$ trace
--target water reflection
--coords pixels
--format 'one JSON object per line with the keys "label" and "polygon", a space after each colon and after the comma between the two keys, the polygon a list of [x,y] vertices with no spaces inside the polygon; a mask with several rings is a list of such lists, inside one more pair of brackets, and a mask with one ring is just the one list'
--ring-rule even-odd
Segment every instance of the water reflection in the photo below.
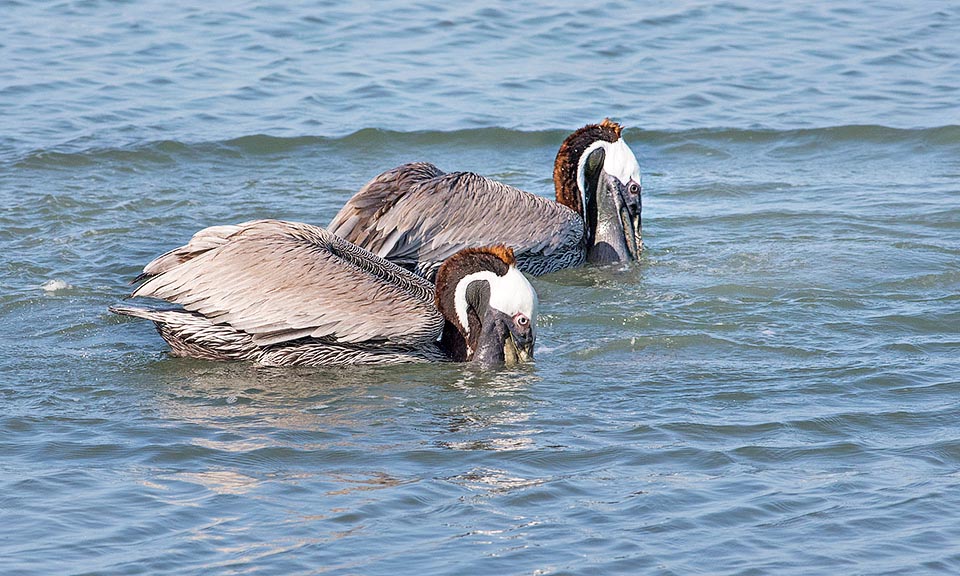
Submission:
{"label": "water reflection", "polygon": [[154,405],[144,410],[155,415],[155,427],[163,429],[163,437],[145,448],[145,459],[155,467],[142,478],[165,502],[192,507],[200,500],[223,495],[261,496],[311,485],[310,491],[324,495],[324,505],[304,517],[302,510],[295,515],[302,520],[316,521],[340,516],[394,494],[398,487],[436,478],[437,474],[474,491],[512,490],[540,483],[498,469],[479,467],[441,455],[448,451],[519,451],[536,447],[542,430],[532,424],[542,403],[531,392],[542,379],[534,365],[508,370],[482,370],[464,365],[439,365],[336,369],[263,368],[247,364],[221,364],[167,358],[142,366],[142,387],[152,392]]}
{"label": "water reflection", "polygon": [[[508,371],[494,372],[477,370],[470,367],[463,368],[458,378],[442,387],[442,392],[460,400],[457,404],[441,403],[442,409],[434,409],[433,418],[429,423],[438,435],[433,444],[441,448],[459,450],[518,450],[536,446],[535,436],[542,431],[528,425],[535,415],[536,402],[528,393],[531,387],[541,380],[533,366]],[[447,394],[452,391],[458,394]]]}
{"label": "water reflection", "polygon": [[533,365],[500,371],[482,370],[464,365],[438,365],[337,369],[264,368],[246,364],[221,364],[167,358],[145,367],[144,385],[155,390],[156,412],[161,419],[176,422],[189,444],[222,453],[249,453],[280,448],[302,451],[362,448],[367,452],[393,453],[398,450],[419,448],[424,441],[439,447],[463,450],[510,450],[533,446],[539,430],[528,425],[539,403],[530,396],[530,389],[542,380]]}
{"label": "water reflection", "polygon": [[[242,428],[254,420],[263,431],[318,431],[362,427],[370,410],[378,409],[391,402],[392,394],[385,394],[382,384],[385,375],[382,369],[353,368],[348,370],[266,368],[243,363],[224,364],[174,359],[166,359],[156,364],[162,366],[155,375],[161,414],[164,418],[219,428]],[[276,445],[276,438],[270,438],[266,444]]]}
{"label": "water reflection", "polygon": [[501,469],[493,468],[475,468],[464,474],[449,478],[450,481],[473,491],[493,493],[504,493],[516,490],[520,490],[545,484],[552,478],[522,478]]}
{"label": "water reflection", "polygon": [[333,490],[327,491],[325,494],[329,496],[341,495],[345,495],[357,492],[367,492],[397,487],[412,482],[412,480],[404,480],[382,472],[374,472],[368,475],[359,476],[355,475],[331,474],[331,478],[341,483],[343,487]]}
{"label": "water reflection", "polygon": [[161,476],[161,480],[180,482],[187,482],[199,485],[214,493],[219,494],[241,495],[250,492],[260,485],[261,481],[255,478],[229,470],[206,470],[208,471],[184,472]]}

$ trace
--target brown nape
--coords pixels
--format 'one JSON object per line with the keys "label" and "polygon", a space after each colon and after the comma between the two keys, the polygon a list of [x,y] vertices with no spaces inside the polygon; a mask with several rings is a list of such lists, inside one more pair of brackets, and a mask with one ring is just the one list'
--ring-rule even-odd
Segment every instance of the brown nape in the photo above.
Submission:
{"label": "brown nape", "polygon": [[[462,327],[457,317],[455,305],[455,295],[457,286],[464,277],[479,271],[490,271],[500,276],[506,275],[510,266],[515,264],[515,257],[512,249],[502,245],[461,250],[446,260],[440,268],[436,276],[435,305],[447,322],[441,340],[441,346],[455,357],[461,348],[465,355],[467,334],[472,327],[475,337],[479,334],[479,326]],[[479,311],[470,318],[470,324],[479,324],[479,315],[484,311]]]}
{"label": "brown nape", "polygon": [[[508,267],[517,263],[512,248],[502,245],[494,245],[484,248],[479,249],[482,251],[484,250],[495,256],[505,263]],[[504,269],[504,274],[507,272]]]}
{"label": "brown nape", "polygon": [[557,154],[554,170],[554,180],[557,202],[566,206],[583,215],[583,210],[580,193],[577,181],[577,172],[580,158],[585,150],[596,141],[603,140],[610,142],[615,142],[620,138],[622,127],[617,123],[607,118],[599,124],[593,124],[582,127],[567,137],[561,146]]}

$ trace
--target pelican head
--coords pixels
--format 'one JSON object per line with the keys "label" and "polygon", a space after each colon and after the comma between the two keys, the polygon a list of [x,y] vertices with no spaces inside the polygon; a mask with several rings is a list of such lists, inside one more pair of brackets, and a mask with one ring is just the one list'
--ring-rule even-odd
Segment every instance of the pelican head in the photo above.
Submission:
{"label": "pelican head", "polygon": [[447,322],[440,343],[451,351],[455,359],[477,362],[485,365],[514,364],[532,360],[535,340],[538,301],[536,292],[525,276],[518,270],[512,249],[502,246],[461,250],[445,261],[438,272],[436,288],[436,305]]}
{"label": "pelican head", "polygon": [[581,214],[585,224],[586,257],[589,262],[603,263],[636,260],[643,248],[641,221],[641,179],[639,165],[633,152],[622,138],[620,125],[607,119],[600,124],[588,125],[571,134],[563,143],[557,156],[554,175],[558,201]]}

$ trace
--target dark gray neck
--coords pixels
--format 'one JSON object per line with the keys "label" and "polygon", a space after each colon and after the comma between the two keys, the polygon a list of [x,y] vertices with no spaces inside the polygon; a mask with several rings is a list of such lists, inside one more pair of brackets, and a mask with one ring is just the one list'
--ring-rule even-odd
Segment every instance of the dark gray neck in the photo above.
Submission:
{"label": "dark gray neck", "polygon": [[504,343],[509,334],[509,329],[504,321],[505,315],[492,309],[488,308],[484,316],[483,321],[472,360],[482,365],[495,365],[504,363]]}
{"label": "dark gray neck", "polygon": [[446,321],[443,328],[439,345],[444,354],[451,360],[455,362],[463,362],[468,361],[467,344],[464,338],[457,328],[449,321]]}

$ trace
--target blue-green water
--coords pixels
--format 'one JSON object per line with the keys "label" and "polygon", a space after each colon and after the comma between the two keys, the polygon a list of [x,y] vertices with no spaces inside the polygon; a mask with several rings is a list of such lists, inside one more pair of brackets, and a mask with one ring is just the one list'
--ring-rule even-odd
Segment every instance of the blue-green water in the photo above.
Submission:
{"label": "blue-green water", "polygon": [[[534,3],[495,4],[86,2],[0,1],[0,574],[957,574],[960,570],[960,155],[960,10],[955,3],[834,2],[803,7],[760,2]],[[646,255],[637,266],[572,270],[536,279],[543,317],[534,367],[488,373],[453,365],[338,370],[270,369],[169,358],[151,325],[109,315],[144,262],[212,224],[272,216],[325,224],[356,189],[378,172],[409,160],[431,160],[444,169],[470,169],[548,196],[553,156],[566,133],[608,115],[622,122],[643,169]]]}

